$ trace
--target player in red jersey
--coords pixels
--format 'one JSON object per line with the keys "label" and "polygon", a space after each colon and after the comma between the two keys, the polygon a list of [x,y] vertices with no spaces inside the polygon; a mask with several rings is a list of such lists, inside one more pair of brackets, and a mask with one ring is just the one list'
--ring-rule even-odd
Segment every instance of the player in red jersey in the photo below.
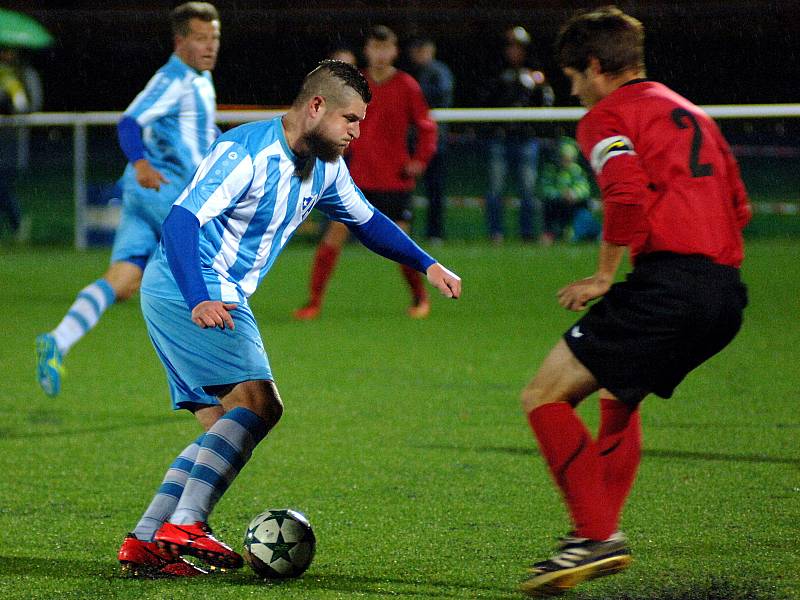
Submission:
{"label": "player in red jersey", "polygon": [[[585,580],[626,569],[631,560],[627,541],[618,528],[621,511],[636,474],[642,447],[638,403],[651,392],[667,399],[686,374],[725,347],[739,331],[747,296],[738,272],[743,256],[742,229],[750,218],[750,207],[735,159],[715,124],[702,110],[663,85],[645,79],[642,24],[613,6],[578,14],[563,26],[556,46],[561,67],[572,83],[572,92],[589,110],[578,125],[578,140],[595,173],[604,202],[604,225],[597,269],[594,275],[567,285],[557,293],[561,307],[582,312],[590,301],[601,298],[556,344],[522,394],[521,401],[540,448],[571,515],[572,529],[553,558],[534,564],[520,589],[531,596],[557,594]],[[583,399],[599,389],[601,419],[598,437],[593,438],[574,410]],[[634,267],[624,282],[611,284],[627,247]]]}
{"label": "player in red jersey", "polygon": [[[365,41],[364,52],[368,65],[364,73],[373,94],[367,117],[361,124],[361,136],[351,144],[348,163],[353,179],[369,201],[407,232],[410,232],[413,215],[411,211],[411,194],[417,177],[423,174],[436,149],[437,133],[435,122],[430,118],[428,106],[419,86],[414,77],[392,66],[398,55],[398,42],[396,34],[386,26],[376,26],[369,33]],[[310,296],[306,305],[294,312],[294,317],[301,320],[315,319],[320,313],[326,286],[332,274],[342,247],[350,235],[347,226],[331,221],[317,249],[310,279]],[[426,318],[431,307],[423,281],[418,272],[402,265],[401,270],[411,290],[412,302],[407,313],[413,318]],[[408,139],[412,127],[417,134],[413,156],[409,154]]]}

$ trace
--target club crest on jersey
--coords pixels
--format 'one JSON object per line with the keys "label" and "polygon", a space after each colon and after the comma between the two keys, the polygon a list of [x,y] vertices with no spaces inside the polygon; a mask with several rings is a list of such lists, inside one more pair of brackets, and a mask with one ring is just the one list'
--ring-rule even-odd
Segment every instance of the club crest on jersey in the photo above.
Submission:
{"label": "club crest on jersey", "polygon": [[625,154],[635,155],[636,153],[633,148],[633,145],[630,139],[624,136],[613,136],[604,139],[597,143],[593,148],[590,155],[590,161],[592,168],[596,174],[599,174],[606,163],[611,158]]}
{"label": "club crest on jersey", "polygon": [[307,217],[311,210],[315,205],[318,198],[314,196],[309,196],[302,199],[301,208],[301,218],[304,219]]}

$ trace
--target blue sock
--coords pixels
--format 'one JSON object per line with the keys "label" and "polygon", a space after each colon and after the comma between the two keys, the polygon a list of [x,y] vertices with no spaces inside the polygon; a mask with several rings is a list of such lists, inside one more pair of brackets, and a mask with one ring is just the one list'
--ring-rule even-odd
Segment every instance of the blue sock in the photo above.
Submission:
{"label": "blue sock", "polygon": [[174,511],[183,492],[186,482],[193,467],[205,434],[204,433],[185,449],[181,453],[170,466],[156,494],[137,525],[133,532],[137,539],[144,541],[152,541],[155,533]]}
{"label": "blue sock", "polygon": [[175,524],[189,524],[199,521],[206,522],[215,505],[244,466],[249,459],[255,446],[266,436],[267,430],[265,421],[255,413],[243,407],[237,407],[224,415],[206,433],[197,457],[177,506],[169,521]]}

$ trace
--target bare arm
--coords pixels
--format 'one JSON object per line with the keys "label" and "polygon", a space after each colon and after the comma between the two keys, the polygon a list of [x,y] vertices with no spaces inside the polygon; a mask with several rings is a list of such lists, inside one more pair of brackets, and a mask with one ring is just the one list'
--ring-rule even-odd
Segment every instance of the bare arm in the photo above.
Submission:
{"label": "bare arm", "polygon": [[600,250],[598,260],[598,267],[596,273],[590,277],[574,282],[559,290],[557,294],[559,304],[566,309],[574,311],[580,311],[585,309],[588,302],[605,294],[611,286],[620,263],[627,247],[613,244],[603,240],[600,245]]}

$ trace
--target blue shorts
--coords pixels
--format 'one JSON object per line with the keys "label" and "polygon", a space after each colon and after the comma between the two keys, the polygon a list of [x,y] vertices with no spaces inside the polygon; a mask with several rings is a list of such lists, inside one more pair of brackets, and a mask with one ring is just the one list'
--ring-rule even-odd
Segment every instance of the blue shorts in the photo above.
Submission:
{"label": "blue shorts", "polygon": [[213,328],[202,329],[191,321],[191,313],[183,301],[165,299],[141,293],[141,305],[149,336],[165,369],[174,409],[190,408],[194,405],[218,405],[220,400],[204,391],[203,387],[228,385],[253,380],[273,380],[269,363],[254,316],[248,304],[240,305],[231,313],[235,324],[234,330]]}
{"label": "blue shorts", "polygon": [[161,236],[161,227],[173,204],[184,188],[184,182],[171,174],[164,175],[172,182],[162,185],[159,191],[141,188],[127,172],[123,178],[123,203],[120,221],[116,231],[112,251],[111,262],[128,261],[138,265],[143,269],[145,264],[156,248]]}

